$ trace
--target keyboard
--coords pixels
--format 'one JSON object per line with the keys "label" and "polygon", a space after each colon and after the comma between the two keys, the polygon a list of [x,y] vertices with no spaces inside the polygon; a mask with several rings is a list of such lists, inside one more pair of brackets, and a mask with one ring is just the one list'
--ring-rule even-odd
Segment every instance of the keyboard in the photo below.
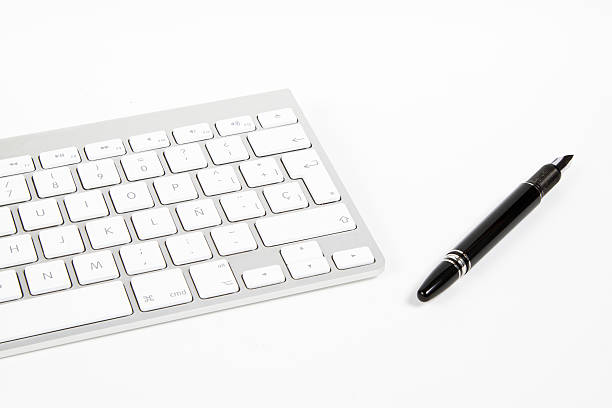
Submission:
{"label": "keyboard", "polygon": [[291,93],[284,90],[0,140],[0,357],[85,339],[372,277],[384,270],[384,258]]}

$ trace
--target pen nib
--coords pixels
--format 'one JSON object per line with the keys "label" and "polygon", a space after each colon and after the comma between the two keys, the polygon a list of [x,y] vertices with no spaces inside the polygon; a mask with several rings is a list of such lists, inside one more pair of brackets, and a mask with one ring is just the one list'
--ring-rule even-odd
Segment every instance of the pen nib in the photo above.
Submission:
{"label": "pen nib", "polygon": [[566,156],[559,157],[554,160],[551,164],[553,164],[559,171],[563,172],[563,171],[568,165],[572,159],[574,155],[564,155]]}

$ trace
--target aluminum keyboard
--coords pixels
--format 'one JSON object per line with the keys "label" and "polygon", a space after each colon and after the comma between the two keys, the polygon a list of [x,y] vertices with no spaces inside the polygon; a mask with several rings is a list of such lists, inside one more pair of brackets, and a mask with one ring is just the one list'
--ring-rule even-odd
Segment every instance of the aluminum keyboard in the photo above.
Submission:
{"label": "aluminum keyboard", "polygon": [[0,140],[0,357],[325,287],[374,276],[383,270],[385,260],[290,92],[285,90],[41,133]]}

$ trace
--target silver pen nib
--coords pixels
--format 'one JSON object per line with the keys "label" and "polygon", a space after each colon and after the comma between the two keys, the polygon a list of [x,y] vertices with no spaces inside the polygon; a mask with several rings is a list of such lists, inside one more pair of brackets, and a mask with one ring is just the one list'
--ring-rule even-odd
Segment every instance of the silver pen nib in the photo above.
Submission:
{"label": "silver pen nib", "polygon": [[574,155],[564,155],[566,156],[559,157],[554,160],[551,164],[553,164],[559,171],[563,172],[564,170],[568,165],[572,159]]}

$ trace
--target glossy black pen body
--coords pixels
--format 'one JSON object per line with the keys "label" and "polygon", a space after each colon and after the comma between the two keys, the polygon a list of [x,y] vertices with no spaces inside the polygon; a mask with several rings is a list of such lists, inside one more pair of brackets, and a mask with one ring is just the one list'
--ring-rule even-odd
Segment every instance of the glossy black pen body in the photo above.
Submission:
{"label": "glossy black pen body", "polygon": [[423,283],[417,292],[417,297],[424,302],[429,300],[441,293],[451,285],[460,277],[464,275],[511,230],[539,204],[541,200],[560,179],[562,171],[574,156],[568,155],[556,159],[551,163],[545,165],[527,181],[521,184],[466,237],[450,251],[446,255],[440,263]]}

